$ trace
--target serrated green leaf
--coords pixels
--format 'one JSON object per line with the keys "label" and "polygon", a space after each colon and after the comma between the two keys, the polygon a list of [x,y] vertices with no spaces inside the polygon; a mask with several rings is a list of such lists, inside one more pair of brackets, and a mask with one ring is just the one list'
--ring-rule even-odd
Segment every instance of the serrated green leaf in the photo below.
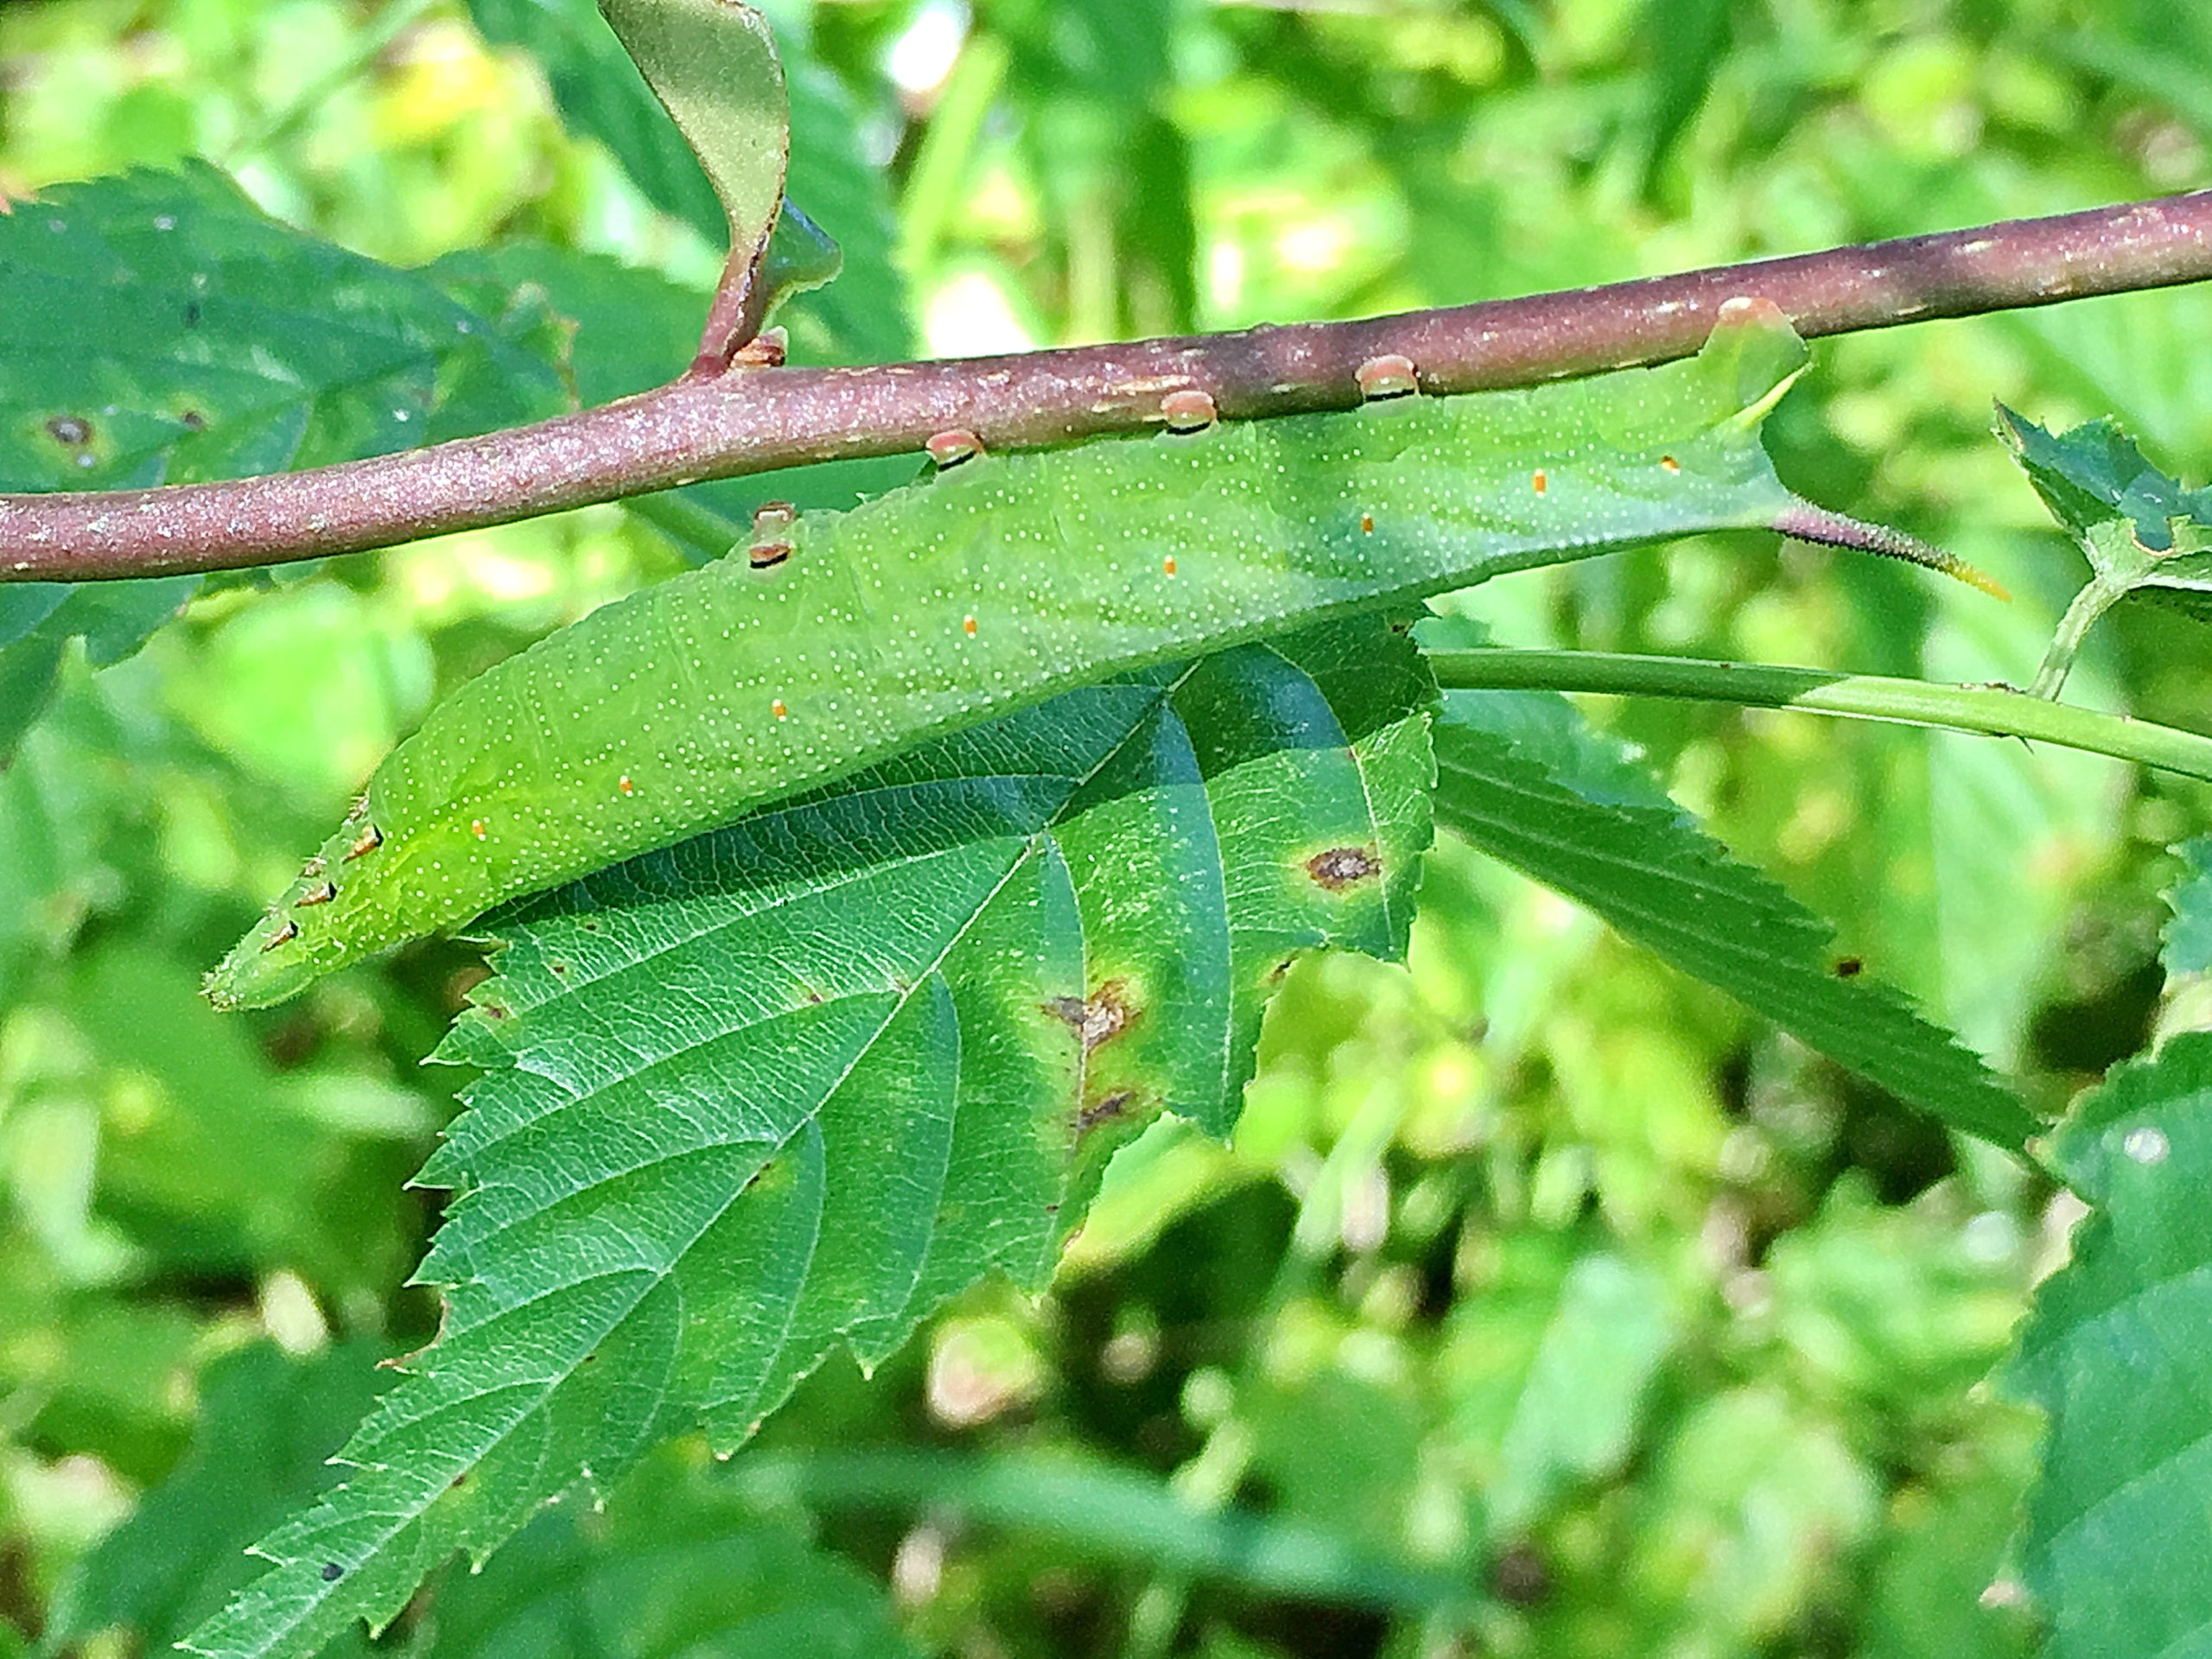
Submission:
{"label": "serrated green leaf", "polygon": [[1482,849],[1587,906],[1625,937],[1743,1001],[1826,1055],[1960,1129],[2018,1148],[2037,1125],[2020,1101],[1949,1033],[1917,1015],[1902,996],[1831,953],[1832,930],[1755,869],[1738,862],[1677,810],[1625,799],[1616,762],[1595,788],[1580,774],[1535,760],[1516,734],[1529,719],[1519,693],[1452,692],[1437,729],[1439,818]]}
{"label": "serrated green leaf", "polygon": [[1394,956],[1403,950],[1418,853],[1427,841],[1427,682],[1410,643],[1371,616],[1087,690],[927,746],[844,783],[494,916],[499,971],[439,1052],[486,1071],[422,1180],[460,1190],[421,1276],[451,1287],[442,1338],[347,1448],[348,1481],[259,1548],[280,1564],[191,1639],[210,1655],[303,1654],[358,1618],[389,1618],[429,1567],[457,1548],[485,1553],[575,1479],[610,1480],[658,1440],[702,1423],[719,1445],[738,1444],[834,1346],[879,1361],[941,1300],[992,1271],[1039,1284],[1114,1151],[1168,1109],[1222,1131],[1232,1122],[1267,994],[1296,954],[1330,944]]}
{"label": "serrated green leaf", "polygon": [[2212,972],[2212,836],[2199,836],[2172,849],[2183,863],[2184,873],[2166,893],[2166,900],[2173,912],[2162,931],[2162,962],[2167,976]]}
{"label": "serrated green leaf", "polygon": [[2147,548],[2171,548],[2170,523],[2177,518],[2212,526],[2212,490],[2189,490],[2147,461],[2110,417],[2100,417],[2056,435],[1999,404],[1998,432],[2055,517],[2075,537],[2085,537],[2094,526],[2117,518],[2128,520]]}
{"label": "serrated green leaf", "polygon": [[2055,1166],[2094,1211],[2075,1236],[2072,1263],[2044,1284],[2012,1376],[2025,1394],[2048,1411],[2051,1424],[2042,1478],[2027,1504],[2023,1573],[2048,1622],[2050,1659],[2134,1659],[2203,1651],[2212,1640],[2212,1580],[2193,1567],[2200,1554],[2204,1490],[2212,1472],[2212,1228],[2202,1197],[2212,1173],[2212,1033],[2178,1034],[2155,1056],[2126,1063],[2080,1103],[2052,1141]]}
{"label": "serrated green leaf", "polygon": [[372,1367],[381,1351],[355,1343],[297,1361],[265,1344],[243,1350],[212,1365],[203,1380],[200,1421],[190,1451],[169,1478],[146,1495],[130,1517],[78,1563],[57,1594],[45,1641],[50,1651],[114,1629],[133,1633],[142,1652],[160,1653],[255,1573],[245,1550],[254,1536],[330,1483],[327,1456],[392,1378]]}
{"label": "serrated green leaf", "polygon": [[[2141,591],[2178,606],[2203,619],[2212,613],[2212,489],[2190,490],[2149,462],[2109,418],[2099,418],[2056,435],[1999,404],[1998,431],[2046,505],[2080,544],[2093,567],[2094,581],[2069,613],[2066,656],[2101,610],[2127,594]],[[2056,695],[2055,667],[2049,662],[2035,684],[2038,694]]]}
{"label": "serrated green leaf", "polygon": [[[139,487],[274,472],[380,454],[560,413],[573,405],[551,340],[525,309],[483,315],[458,304],[428,277],[383,265],[277,225],[213,168],[192,162],[175,173],[140,172],[55,189],[0,219],[0,491]],[[125,658],[200,588],[199,577],[83,585],[38,584],[0,601],[0,762],[43,704],[67,640],[82,634],[96,667]]]}

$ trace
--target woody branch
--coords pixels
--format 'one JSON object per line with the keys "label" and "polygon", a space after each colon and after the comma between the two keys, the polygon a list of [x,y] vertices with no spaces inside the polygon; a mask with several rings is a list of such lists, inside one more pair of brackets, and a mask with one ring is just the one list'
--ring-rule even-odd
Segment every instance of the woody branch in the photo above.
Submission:
{"label": "woody branch", "polygon": [[1686,356],[1701,346],[1723,302],[1741,296],[1770,300],[1809,338],[2192,282],[2212,276],[2212,190],[2184,195],[1558,293],[1351,321],[1301,324],[996,357],[849,368],[752,368],[683,379],[631,398],[533,425],[339,466],[223,482],[122,492],[0,496],[0,581],[79,581],[251,568],[383,546],[715,478],[763,473],[802,463],[918,451],[933,434],[964,428],[994,448],[1033,447],[1158,426],[1170,393],[1200,390],[1229,417],[1257,417],[1356,404],[1357,365],[1384,353],[1410,359],[1427,392],[1452,393],[1529,384]]}

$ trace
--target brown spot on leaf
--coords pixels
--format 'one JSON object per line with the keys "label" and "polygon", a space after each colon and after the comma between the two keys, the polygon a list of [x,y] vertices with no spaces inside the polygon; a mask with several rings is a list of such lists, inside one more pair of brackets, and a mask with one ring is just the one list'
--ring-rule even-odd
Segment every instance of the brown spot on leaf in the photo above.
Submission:
{"label": "brown spot on leaf", "polygon": [[1835,962],[1833,970],[1836,977],[1848,979],[1859,976],[1863,970],[1864,965],[1862,960],[1856,957],[1844,957]]}
{"label": "brown spot on leaf", "polygon": [[205,430],[207,423],[206,418],[195,409],[188,408],[181,411],[178,419],[188,430],[196,433]]}
{"label": "brown spot on leaf", "polygon": [[1077,1115],[1077,1128],[1079,1133],[1088,1131],[1124,1115],[1139,1098],[1137,1090],[1123,1089],[1112,1091],[1096,1102],[1082,1109]]}
{"label": "brown spot on leaf", "polygon": [[1311,880],[1327,891],[1338,892],[1363,880],[1379,875],[1382,867],[1373,851],[1364,848],[1344,846],[1325,849],[1306,861],[1305,868]]}
{"label": "brown spot on leaf", "polygon": [[1128,1000],[1127,981],[1117,979],[1106,982],[1086,1001],[1070,996],[1053,997],[1044,1005],[1044,1011],[1068,1025],[1079,1034],[1086,1055],[1121,1033],[1139,1018],[1141,1011],[1133,1007]]}
{"label": "brown spot on leaf", "polygon": [[73,415],[54,416],[45,423],[45,429],[57,442],[73,447],[80,447],[93,442],[94,431],[89,421]]}

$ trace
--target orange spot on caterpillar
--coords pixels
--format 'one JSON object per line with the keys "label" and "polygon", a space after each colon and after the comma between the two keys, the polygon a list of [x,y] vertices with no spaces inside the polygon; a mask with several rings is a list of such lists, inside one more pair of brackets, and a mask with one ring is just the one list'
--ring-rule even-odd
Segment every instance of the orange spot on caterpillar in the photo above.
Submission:
{"label": "orange spot on caterpillar", "polygon": [[1674,455],[1669,454],[1661,456],[1659,464],[1663,469],[1671,474],[1679,474],[1681,469],[1680,461]]}
{"label": "orange spot on caterpillar", "polygon": [[793,545],[788,539],[753,542],[748,548],[748,560],[752,569],[760,569],[772,568],[788,559],[793,550]]}
{"label": "orange spot on caterpillar", "polygon": [[480,841],[483,841],[488,838],[488,829],[485,820],[479,818],[471,821],[470,830],[474,838]]}
{"label": "orange spot on caterpillar", "polygon": [[264,952],[274,950],[297,938],[300,931],[296,922],[288,919],[282,924],[264,943],[261,948]]}
{"label": "orange spot on caterpillar", "polygon": [[1167,576],[1173,577],[1178,574],[1178,563],[1174,556],[1168,556],[1163,561],[1163,573]]}
{"label": "orange spot on caterpillar", "polygon": [[1360,519],[1360,528],[1363,534],[1372,534],[1375,530],[1375,520],[1372,513],[1363,513]]}
{"label": "orange spot on caterpillar", "polygon": [[358,838],[351,844],[343,856],[343,861],[350,861],[360,858],[373,851],[382,844],[383,838],[381,831],[372,823],[366,826]]}
{"label": "orange spot on caterpillar", "polygon": [[1419,387],[1413,362],[1402,354],[1389,353],[1369,358],[1361,363],[1356,372],[1356,381],[1363,397],[1371,401],[1415,393]]}
{"label": "orange spot on caterpillar", "polygon": [[1548,478],[1545,470],[1540,468],[1535,471],[1532,479],[1532,486],[1534,493],[1539,495],[1546,493],[1548,487]]}
{"label": "orange spot on caterpillar", "polygon": [[325,880],[308,889],[294,902],[296,907],[307,907],[325,905],[334,899],[337,891],[335,885]]}
{"label": "orange spot on caterpillar", "polygon": [[1168,393],[1163,399],[1160,407],[1163,420],[1170,430],[1179,433],[1189,433],[1201,430],[1213,424],[1217,417],[1217,407],[1211,397],[1203,390],[1185,388]]}
{"label": "orange spot on caterpillar", "polygon": [[977,619],[972,615],[964,616],[962,626],[963,633],[969,638],[976,638],[978,629]]}
{"label": "orange spot on caterpillar", "polygon": [[630,775],[625,774],[619,778],[617,785],[619,792],[625,797],[633,796],[635,792],[635,785]]}
{"label": "orange spot on caterpillar", "polygon": [[975,433],[963,429],[952,429],[932,435],[925,442],[925,451],[939,470],[945,470],[986,453],[983,444]]}
{"label": "orange spot on caterpillar", "polygon": [[782,699],[779,698],[772,702],[772,715],[779,721],[786,718],[788,715],[787,706]]}

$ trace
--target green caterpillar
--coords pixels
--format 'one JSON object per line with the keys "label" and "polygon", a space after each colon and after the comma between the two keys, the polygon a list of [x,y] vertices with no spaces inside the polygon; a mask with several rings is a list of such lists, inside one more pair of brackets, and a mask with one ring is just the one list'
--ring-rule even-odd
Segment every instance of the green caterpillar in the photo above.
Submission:
{"label": "green caterpillar", "polygon": [[1756,436],[1759,421],[1803,365],[1805,349],[1772,307],[1737,305],[1698,359],[1571,383],[1446,398],[1413,396],[1413,365],[1383,357],[1362,368],[1370,402],[1351,412],[1215,424],[1204,393],[1176,393],[1162,407],[1170,433],[991,457],[964,433],[931,442],[942,474],[839,515],[764,507],[750,550],[605,607],[486,672],[447,700],[379,766],[356,809],[208,980],[208,995],[222,1007],[265,1005],[366,954],[468,920],[494,905],[729,821],[748,809],[855,771],[926,737],[1137,665],[1208,652],[1282,627],[1643,541],[1723,527],[1773,525],[1951,567],[1942,557],[1807,507],[1781,485]]}

